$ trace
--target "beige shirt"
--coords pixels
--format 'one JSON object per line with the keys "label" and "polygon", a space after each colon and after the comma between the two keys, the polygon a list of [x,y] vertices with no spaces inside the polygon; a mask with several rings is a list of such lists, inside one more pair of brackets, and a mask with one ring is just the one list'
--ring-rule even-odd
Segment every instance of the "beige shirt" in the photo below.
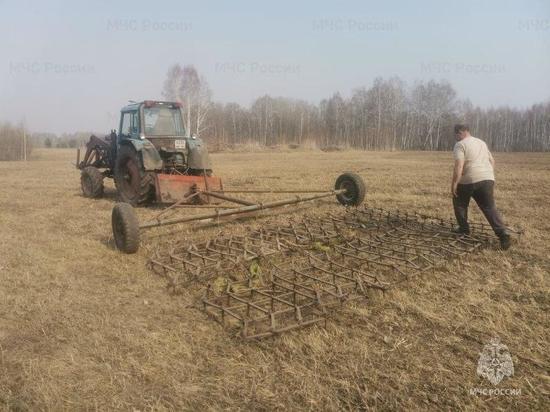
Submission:
{"label": "beige shirt", "polygon": [[459,183],[462,184],[470,184],[485,180],[494,180],[494,171],[491,162],[492,156],[485,142],[473,136],[470,136],[456,143],[453,150],[453,156],[455,160],[464,159],[464,164],[463,173]]}

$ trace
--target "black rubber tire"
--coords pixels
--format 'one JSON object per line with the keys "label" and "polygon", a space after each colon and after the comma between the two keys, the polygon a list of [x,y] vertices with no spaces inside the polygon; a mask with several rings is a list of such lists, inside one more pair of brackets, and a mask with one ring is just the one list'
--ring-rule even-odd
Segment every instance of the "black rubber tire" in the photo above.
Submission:
{"label": "black rubber tire", "polygon": [[104,190],[103,179],[104,177],[100,170],[95,167],[91,166],[86,166],[81,172],[81,188],[84,196],[88,198],[99,198],[103,196]]}
{"label": "black rubber tire", "polygon": [[112,211],[112,229],[116,247],[125,253],[130,254],[137,252],[140,244],[140,232],[138,219],[133,207],[127,203],[116,203]]}
{"label": "black rubber tire", "polygon": [[121,146],[118,152],[115,165],[114,178],[120,201],[131,204],[132,206],[143,205],[150,203],[154,200],[155,196],[154,173],[144,171],[137,152],[131,146]]}
{"label": "black rubber tire", "polygon": [[347,172],[338,177],[335,183],[335,190],[346,189],[346,192],[336,195],[337,199],[342,205],[349,206],[359,206],[363,201],[366,194],[366,186],[363,180],[358,174]]}

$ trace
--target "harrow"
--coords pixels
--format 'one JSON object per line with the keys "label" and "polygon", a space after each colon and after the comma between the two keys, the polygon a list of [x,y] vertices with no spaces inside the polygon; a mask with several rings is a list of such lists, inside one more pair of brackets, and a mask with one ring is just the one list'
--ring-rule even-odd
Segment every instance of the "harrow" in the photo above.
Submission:
{"label": "harrow", "polygon": [[154,252],[150,259],[150,267],[157,273],[168,279],[169,287],[175,292],[181,287],[196,283],[206,286],[200,306],[206,313],[228,328],[236,328],[244,338],[253,339],[276,335],[286,331],[326,321],[331,309],[348,301],[368,297],[370,290],[385,290],[416,275],[439,267],[448,261],[476,251],[489,243],[492,237],[490,226],[472,223],[472,235],[457,235],[451,232],[452,222],[428,216],[368,208],[354,208],[314,219],[306,217],[281,225],[265,225],[240,236],[222,235],[201,243],[184,244],[176,241],[167,253],[164,249]]}

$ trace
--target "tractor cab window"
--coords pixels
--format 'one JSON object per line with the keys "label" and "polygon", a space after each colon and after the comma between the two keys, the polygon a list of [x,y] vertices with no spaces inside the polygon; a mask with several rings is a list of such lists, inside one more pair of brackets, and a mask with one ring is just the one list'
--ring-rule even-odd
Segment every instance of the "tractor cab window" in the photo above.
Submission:
{"label": "tractor cab window", "polygon": [[122,119],[121,127],[120,132],[121,135],[126,135],[126,136],[130,135],[130,113],[124,113]]}
{"label": "tractor cab window", "polygon": [[139,132],[139,124],[138,111],[130,112],[123,113],[122,121],[121,126],[121,130],[120,134],[127,137],[136,137]]}
{"label": "tractor cab window", "polygon": [[184,128],[180,110],[177,108],[154,106],[156,107],[148,107],[144,108],[144,120],[145,134],[148,136],[185,136]]}

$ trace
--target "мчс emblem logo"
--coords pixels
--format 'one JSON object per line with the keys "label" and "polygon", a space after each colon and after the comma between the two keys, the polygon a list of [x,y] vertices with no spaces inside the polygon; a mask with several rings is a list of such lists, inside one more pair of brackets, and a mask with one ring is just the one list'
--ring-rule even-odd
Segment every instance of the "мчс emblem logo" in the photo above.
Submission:
{"label": "\u043c\u0447\u0441 emblem logo", "polygon": [[478,361],[477,374],[489,380],[494,385],[499,384],[503,378],[513,376],[514,372],[513,362],[507,346],[501,343],[498,338],[493,338],[490,342],[484,346]]}

